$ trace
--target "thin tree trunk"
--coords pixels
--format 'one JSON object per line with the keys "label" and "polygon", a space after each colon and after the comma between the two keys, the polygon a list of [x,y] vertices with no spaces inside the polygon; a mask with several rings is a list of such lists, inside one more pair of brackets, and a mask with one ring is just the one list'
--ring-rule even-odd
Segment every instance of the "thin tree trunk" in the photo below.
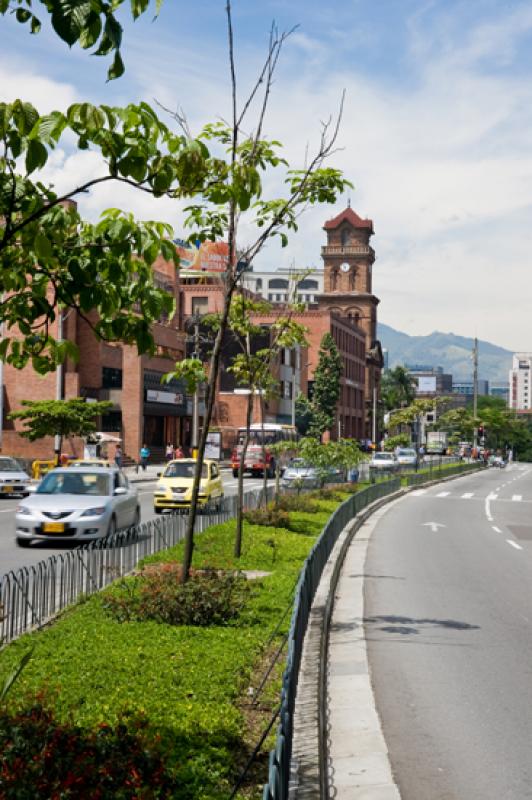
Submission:
{"label": "thin tree trunk", "polygon": [[240,456],[238,480],[237,501],[236,527],[235,531],[234,554],[235,558],[240,558],[242,545],[243,531],[243,500],[244,478],[244,468],[246,455],[249,443],[251,422],[253,409],[253,393],[250,388],[246,411],[246,429],[245,436]]}
{"label": "thin tree trunk", "polygon": [[263,469],[263,490],[262,505],[267,506],[267,496],[268,480],[266,458],[265,432],[264,429],[264,400],[262,392],[259,396],[260,400],[261,420],[262,453]]}
{"label": "thin tree trunk", "polygon": [[194,527],[197,514],[197,504],[200,487],[201,474],[209,426],[212,418],[221,353],[223,339],[228,326],[229,309],[236,284],[231,275],[228,280],[224,297],[224,305],[220,321],[220,326],[216,337],[211,359],[209,376],[207,384],[206,404],[203,429],[201,433],[196,461],[190,511],[188,517],[185,538],[185,546],[182,565],[181,582],[186,582],[189,577],[194,545]]}

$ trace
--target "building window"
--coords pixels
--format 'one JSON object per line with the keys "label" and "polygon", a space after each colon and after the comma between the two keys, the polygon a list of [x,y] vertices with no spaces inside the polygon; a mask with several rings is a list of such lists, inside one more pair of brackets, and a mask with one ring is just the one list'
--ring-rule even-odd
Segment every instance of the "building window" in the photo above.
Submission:
{"label": "building window", "polygon": [[101,430],[104,432],[120,432],[122,427],[122,416],[121,411],[114,411],[112,410],[103,415],[101,419]]}
{"label": "building window", "polygon": [[284,398],[289,398],[289,400],[292,396],[292,383],[289,381],[284,381],[283,384],[283,394]]}
{"label": "building window", "polygon": [[106,367],[102,367],[102,388],[109,389],[122,389],[122,378],[123,374],[121,369]]}
{"label": "building window", "polygon": [[288,280],[284,279],[270,279],[268,285],[270,289],[279,289],[288,290],[289,286]]}
{"label": "building window", "polygon": [[208,309],[208,297],[191,297],[191,309],[192,315],[203,315],[207,313]]}

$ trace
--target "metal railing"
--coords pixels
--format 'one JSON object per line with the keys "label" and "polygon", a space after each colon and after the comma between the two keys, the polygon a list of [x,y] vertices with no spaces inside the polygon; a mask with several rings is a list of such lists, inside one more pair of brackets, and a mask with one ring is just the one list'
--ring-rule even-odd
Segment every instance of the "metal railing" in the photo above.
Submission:
{"label": "metal railing", "polygon": [[[52,556],[34,565],[11,571],[0,578],[0,644],[11,642],[23,634],[47,623],[68,606],[75,602],[82,596],[97,592],[118,578],[131,573],[142,558],[170,548],[184,539],[186,528],[186,515],[171,514],[161,516],[149,522],[58,555]],[[194,532],[199,533],[209,526],[227,521],[236,515],[236,496],[225,497],[224,508],[220,512],[197,515]],[[263,489],[255,489],[244,493],[244,506],[247,511],[256,508],[262,503]],[[269,486],[266,499],[271,499],[273,487]]]}
{"label": "metal railing", "polygon": [[282,683],[280,711],[275,748],[270,752],[268,782],[263,789],[263,800],[287,800],[289,791],[289,782],[293,735],[293,719],[300,664],[304,640],[312,604],[323,570],[340,533],[354,516],[372,502],[396,491],[400,488],[401,483],[399,477],[375,484],[351,496],[339,506],[327,522],[323,530],[304,563],[296,589],[288,640],[288,650],[287,661]]}
{"label": "metal railing", "polygon": [[426,472],[408,475],[406,477],[406,485],[411,486],[418,485],[449,476],[457,475],[483,469],[487,466],[481,462],[472,462],[470,463],[461,463],[451,466],[445,466],[435,467]]}

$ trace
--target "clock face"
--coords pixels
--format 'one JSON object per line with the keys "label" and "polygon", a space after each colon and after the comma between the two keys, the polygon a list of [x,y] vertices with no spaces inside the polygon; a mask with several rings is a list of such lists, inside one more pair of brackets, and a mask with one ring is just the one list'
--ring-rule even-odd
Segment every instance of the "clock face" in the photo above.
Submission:
{"label": "clock face", "polygon": [[340,270],[343,272],[347,272],[350,270],[350,266],[349,263],[345,262],[340,265]]}

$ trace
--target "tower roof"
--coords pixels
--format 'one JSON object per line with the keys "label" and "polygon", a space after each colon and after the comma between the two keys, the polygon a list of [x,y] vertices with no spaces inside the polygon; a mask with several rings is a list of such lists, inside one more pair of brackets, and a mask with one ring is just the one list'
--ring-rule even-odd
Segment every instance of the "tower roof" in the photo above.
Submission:
{"label": "tower roof", "polygon": [[363,219],[349,206],[335,217],[327,221],[324,226],[324,230],[329,230],[338,228],[342,222],[346,221],[356,228],[369,229],[372,233],[374,232],[373,225],[373,221],[369,219]]}

